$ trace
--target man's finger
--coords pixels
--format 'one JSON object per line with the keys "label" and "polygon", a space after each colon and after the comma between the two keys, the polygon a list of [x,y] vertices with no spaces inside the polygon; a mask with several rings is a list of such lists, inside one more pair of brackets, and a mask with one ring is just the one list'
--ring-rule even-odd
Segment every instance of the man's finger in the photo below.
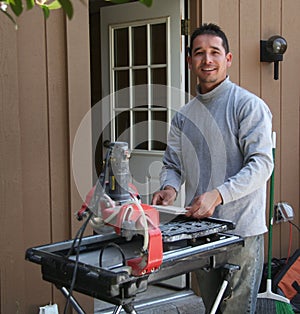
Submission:
{"label": "man's finger", "polygon": [[154,205],[161,205],[161,195],[160,197],[159,193],[156,194],[155,193],[152,199],[152,202],[150,202]]}

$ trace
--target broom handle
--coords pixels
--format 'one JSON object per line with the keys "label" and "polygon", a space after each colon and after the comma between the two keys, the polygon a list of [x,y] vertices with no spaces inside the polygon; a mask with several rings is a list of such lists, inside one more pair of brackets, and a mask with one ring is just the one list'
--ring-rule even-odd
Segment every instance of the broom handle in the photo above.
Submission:
{"label": "broom handle", "polygon": [[271,272],[272,252],[272,245],[273,229],[273,225],[274,205],[274,183],[275,163],[275,159],[276,139],[276,132],[272,132],[272,142],[273,144],[272,151],[274,168],[273,169],[270,180],[270,196],[269,207],[270,205],[269,212],[269,223],[268,244],[268,270],[267,279],[271,279]]}

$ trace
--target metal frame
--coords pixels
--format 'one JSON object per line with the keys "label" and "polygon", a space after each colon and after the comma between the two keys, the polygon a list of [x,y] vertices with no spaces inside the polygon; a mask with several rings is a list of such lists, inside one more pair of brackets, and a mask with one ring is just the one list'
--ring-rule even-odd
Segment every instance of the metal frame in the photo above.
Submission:
{"label": "metal frame", "polygon": [[[108,234],[89,236],[82,239],[80,248],[79,261],[77,267],[77,279],[73,290],[110,303],[119,306],[130,304],[134,301],[136,294],[146,291],[149,284],[154,284],[173,277],[193,271],[200,268],[213,268],[222,267],[226,262],[227,251],[228,252],[242,245],[244,241],[241,237],[228,234],[220,234],[218,238],[205,244],[202,243],[197,246],[197,240],[190,242],[186,242],[184,246],[173,250],[165,251],[163,255],[163,261],[160,270],[143,276],[135,277],[129,274],[123,266],[118,264],[113,265],[108,269],[97,266],[97,253],[109,242],[118,243],[122,248],[127,256],[132,256],[133,252],[137,252],[136,248],[142,245],[142,238],[136,238],[129,242],[113,233]],[[73,240],[69,240],[52,244],[45,245],[28,249],[26,253],[26,259],[30,261],[41,265],[41,269],[44,280],[54,283],[60,289],[64,288],[69,289],[71,285],[73,275],[76,264],[76,250],[67,258],[67,254],[73,244]],[[218,263],[215,259],[218,254]],[[92,257],[95,252],[96,256]]]}

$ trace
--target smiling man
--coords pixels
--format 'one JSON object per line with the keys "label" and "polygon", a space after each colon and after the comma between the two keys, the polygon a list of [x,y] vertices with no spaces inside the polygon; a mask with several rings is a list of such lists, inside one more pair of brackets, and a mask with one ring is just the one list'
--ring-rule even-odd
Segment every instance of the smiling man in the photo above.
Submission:
{"label": "smiling man", "polygon": [[[172,120],[166,151],[163,158],[164,165],[161,174],[161,190],[154,194],[152,203],[160,205],[172,205],[181,186],[185,182],[185,191],[186,215],[199,220],[211,216],[232,221],[236,224],[235,233],[244,237],[245,245],[229,253],[226,262],[239,265],[242,269],[233,276],[231,295],[220,304],[219,313],[232,314],[255,313],[256,300],[262,273],[264,252],[263,235],[267,230],[265,218],[266,202],[266,184],[273,170],[272,151],[272,116],[268,107],[260,98],[230,81],[227,71],[233,61],[226,36],[219,26],[212,24],[204,24],[191,35],[191,44],[187,60],[191,71],[196,74],[198,79],[197,96],[177,112]],[[208,272],[200,269],[196,272],[202,297],[208,313],[212,307],[218,290],[223,279],[221,270],[212,269]]]}
{"label": "smiling man", "polygon": [[[225,36],[223,40],[221,37],[213,36],[210,33],[197,36],[197,31],[194,35],[191,48],[189,50],[190,54],[188,57],[189,68],[197,75],[199,81],[199,85],[202,94],[209,92],[219,84],[225,80],[227,74],[227,70],[231,65],[232,58],[232,54],[228,50],[228,43]],[[225,44],[223,45],[224,40],[225,40]]]}

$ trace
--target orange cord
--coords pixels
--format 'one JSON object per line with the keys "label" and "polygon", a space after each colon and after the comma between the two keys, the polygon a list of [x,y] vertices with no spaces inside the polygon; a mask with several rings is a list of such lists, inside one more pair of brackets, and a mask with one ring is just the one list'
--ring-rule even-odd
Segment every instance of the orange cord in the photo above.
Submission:
{"label": "orange cord", "polygon": [[289,242],[288,253],[286,261],[286,265],[287,264],[290,257],[292,244],[292,225],[293,224],[289,223]]}

